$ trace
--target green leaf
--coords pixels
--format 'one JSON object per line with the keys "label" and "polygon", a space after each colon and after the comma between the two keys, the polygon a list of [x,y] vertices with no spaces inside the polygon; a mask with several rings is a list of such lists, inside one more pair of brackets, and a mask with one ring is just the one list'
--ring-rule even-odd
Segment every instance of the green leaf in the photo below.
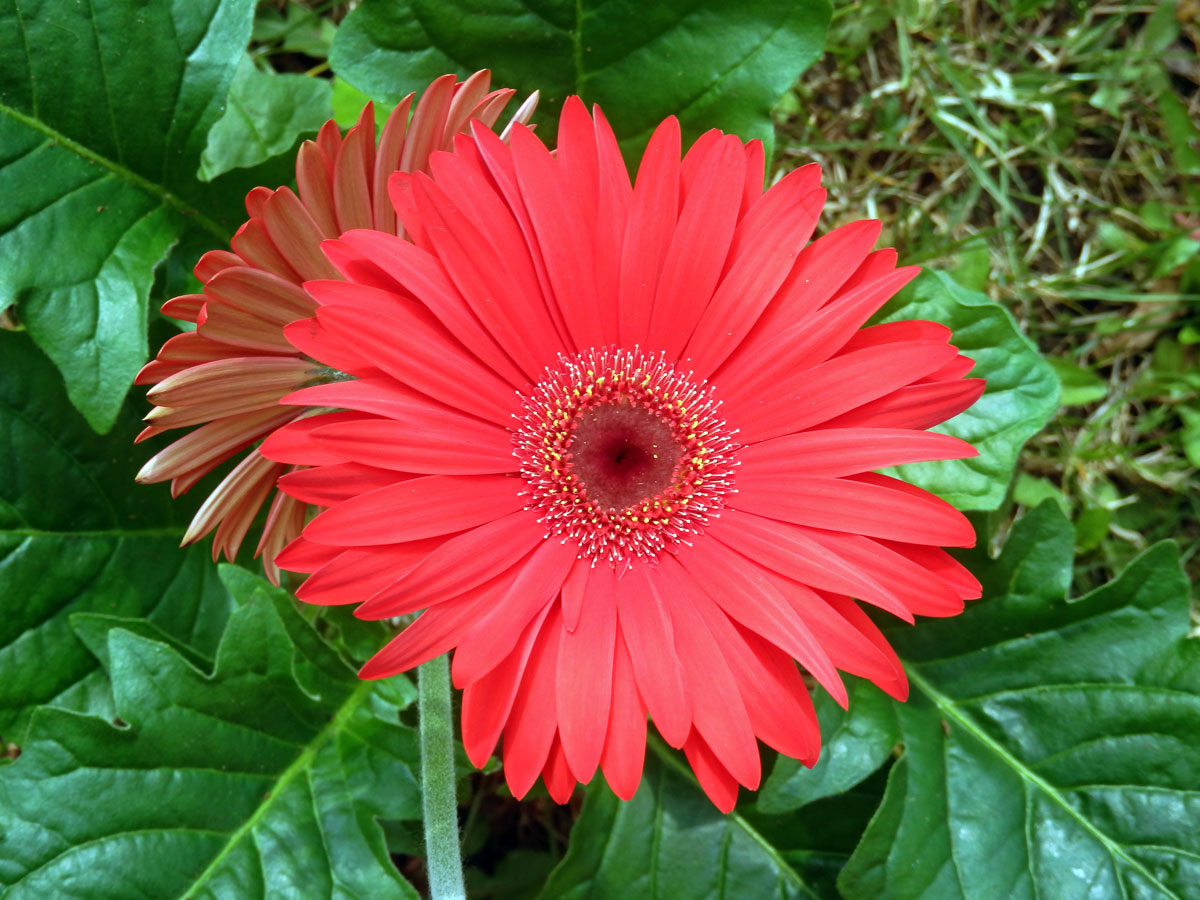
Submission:
{"label": "green leaf", "polygon": [[960,509],[995,510],[1003,502],[1021,446],[1044,426],[1058,407],[1059,384],[1054,372],[1006,310],[982,294],[963,288],[945,273],[927,270],[886,306],[877,320],[927,319],[947,324],[953,331],[953,344],[977,363],[970,376],[987,379],[986,392],[971,408],[933,430],[952,434],[974,444],[980,456],[969,459],[920,463],[903,466],[895,474],[942,497]]}
{"label": "green leaf", "polygon": [[1052,503],[1046,503],[1020,520],[997,561],[978,557],[974,567],[985,587],[985,597],[959,617],[888,631],[906,664],[913,692],[908,702],[893,707],[905,753],[891,771],[883,802],[838,881],[847,900],[973,898],[1194,898],[1200,896],[1200,833],[1194,827],[1200,808],[1200,647],[1188,638],[1188,588],[1173,544],[1160,544],[1140,555],[1115,581],[1076,600],[1063,599],[1070,579],[1073,528]]}
{"label": "green leaf", "polygon": [[329,81],[300,75],[278,74],[258,70],[249,57],[244,56],[231,86],[225,114],[210,130],[200,166],[199,177],[208,181],[231,169],[251,167],[291,149],[300,136],[316,132],[332,114],[332,88]]}
{"label": "green leaf", "polygon": [[150,451],[131,442],[141,427],[132,403],[126,406],[108,437],[98,437],[69,404],[57,371],[23,333],[0,332],[0,455],[5,461],[5,477],[0,480],[0,597],[4,598],[0,627],[0,733],[18,741],[32,707],[47,703],[87,710],[107,690],[94,658],[71,630],[70,617],[81,612],[144,618],[170,636],[195,646],[202,654],[212,653],[230,608],[229,598],[200,547],[182,553],[178,548],[192,504],[173,502],[165,485],[136,488],[132,478]]}
{"label": "green leaf", "polygon": [[1065,406],[1073,406],[1086,405],[1102,399],[1108,394],[1108,384],[1091,370],[1064,359],[1053,358],[1048,361],[1061,383],[1060,405]]}
{"label": "green leaf", "polygon": [[225,566],[223,574],[240,603],[222,637],[211,674],[197,668],[173,647],[115,624],[107,633],[106,660],[120,725],[55,707],[37,710],[21,757],[0,771],[0,879],[6,900],[63,897],[122,900],[133,897],[247,900],[286,896],[417,898],[417,893],[392,866],[377,818],[409,819],[420,816],[416,734],[400,723],[394,682],[363,683],[297,614],[287,594],[238,569]]}
{"label": "green leaf", "polygon": [[447,71],[464,75],[478,68],[491,68],[495,85],[515,88],[522,96],[539,89],[543,94],[538,120],[553,138],[558,109],[570,93],[602,106],[628,155],[641,149],[654,127],[668,115],[679,115],[688,140],[713,127],[764,141],[769,151],[774,134],[769,109],[821,52],[831,9],[827,0],[750,0],[735,4],[714,0],[671,0],[659,3],[552,0],[535,3],[507,0],[483,6],[470,0],[363,0],[340,25],[329,58],[335,73],[377,100],[392,104]]}
{"label": "green leaf", "polygon": [[146,305],[154,268],[185,229],[199,226],[224,243],[229,229],[196,210],[195,174],[209,127],[219,116],[229,82],[250,34],[252,0],[196,0],[186,3],[157,0],[135,4],[97,0],[0,0],[0,195],[5,198],[0,217],[0,310],[15,303],[32,337],[63,372],[71,400],[98,432],[112,427],[131,381],[146,357]]}
{"label": "green leaf", "polygon": [[794,759],[780,755],[758,794],[756,807],[761,813],[778,814],[792,811],[820,799],[840,794],[855,786],[876,771],[892,752],[898,738],[890,700],[869,682],[851,677],[849,707],[844,711],[824,690],[816,689],[814,698],[822,733],[821,754],[815,766],[810,770]]}
{"label": "green leaf", "polygon": [[540,893],[542,900],[600,900],[702,898],[745,900],[760,898],[816,898],[794,867],[741,814],[721,815],[702,792],[684,765],[667,749],[651,744],[657,755],[649,755],[640,789],[628,803],[617,799],[599,777],[589,788],[581,816],[572,829],[569,850]]}

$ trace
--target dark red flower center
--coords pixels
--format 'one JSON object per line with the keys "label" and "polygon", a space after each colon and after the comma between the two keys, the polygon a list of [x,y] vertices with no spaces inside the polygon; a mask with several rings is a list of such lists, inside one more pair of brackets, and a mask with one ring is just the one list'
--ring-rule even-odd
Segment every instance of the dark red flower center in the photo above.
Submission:
{"label": "dark red flower center", "polygon": [[530,507],[540,509],[551,533],[574,539],[584,557],[618,562],[632,556],[651,557],[694,534],[718,511],[730,489],[734,465],[732,432],[718,415],[710,388],[674,370],[663,358],[640,352],[605,348],[565,359],[528,396],[514,440],[522,473],[530,485]]}

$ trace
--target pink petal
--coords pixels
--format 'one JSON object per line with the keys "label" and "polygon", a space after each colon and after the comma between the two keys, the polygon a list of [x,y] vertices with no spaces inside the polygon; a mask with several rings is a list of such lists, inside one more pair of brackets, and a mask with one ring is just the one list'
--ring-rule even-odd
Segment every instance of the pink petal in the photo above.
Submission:
{"label": "pink petal", "polygon": [[388,194],[388,180],[390,175],[399,170],[401,157],[405,146],[409,115],[413,95],[409,94],[390,113],[381,132],[375,158],[375,168],[372,183],[372,203],[375,229],[387,233],[397,233],[397,219]]}
{"label": "pink petal", "polygon": [[231,248],[251,267],[265,271],[297,284],[304,280],[289,263],[271,239],[264,221],[260,218],[252,218],[243,224],[231,239]]}
{"label": "pink petal", "polygon": [[338,225],[337,230],[325,232],[324,237],[333,238],[344,231],[356,228],[371,228],[374,224],[370,178],[374,169],[375,127],[372,110],[364,107],[359,122],[348,133],[335,160],[333,184],[333,196]]}
{"label": "pink petal", "polygon": [[263,217],[263,221],[270,239],[281,255],[303,280],[334,278],[337,274],[321,252],[320,245],[325,236],[297,196],[288,188],[284,187],[275,192],[267,202]]}
{"label": "pink petal", "polygon": [[305,140],[298,153],[296,175],[298,191],[302,201],[323,234],[335,236],[340,232],[333,197],[333,163],[317,143]]}

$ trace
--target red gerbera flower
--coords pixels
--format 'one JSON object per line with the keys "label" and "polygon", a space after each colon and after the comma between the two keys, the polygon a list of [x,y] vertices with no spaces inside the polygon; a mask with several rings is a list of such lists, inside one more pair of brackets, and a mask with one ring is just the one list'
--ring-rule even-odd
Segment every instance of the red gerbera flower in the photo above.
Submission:
{"label": "red gerbera flower", "polygon": [[680,131],[674,118],[657,128],[631,187],[612,131],[575,98],[564,107],[556,156],[525,128],[515,128],[509,146],[482,127],[431,159],[430,175],[394,175],[390,194],[412,243],[373,230],[352,231],[323,247],[345,281],[315,280],[305,285],[319,305],[314,318],[288,327],[288,337],[305,353],[357,378],[299,390],[284,402],[346,410],[304,419],[275,433],[263,446],[268,458],[312,467],[283,477],[280,487],[300,502],[328,506],[279,557],[280,566],[311,574],[298,596],[318,604],[361,603],[357,615],[376,619],[424,611],[363,668],[364,678],[389,676],[452,649],[466,753],[481,766],[502,735],[507,784],[521,797],[540,775],[559,802],[600,767],[616,794],[630,798],[641,778],[648,713],[667,743],[683,749],[707,795],[724,811],[734,806],[738,786],[760,783],[758,740],[811,765],[819,751],[819,732],[801,668],[845,704],[839,669],[865,677],[900,699],[907,691],[902,665],[854,598],[904,617],[953,615],[980,586],[941,546],[971,546],[975,535],[965,518],[942,500],[873,469],[909,462],[974,456],[970,444],[925,430],[968,407],[983,389],[941,325],[923,321],[861,326],[917,270],[896,267],[894,250],[871,251],[879,223],[856,221],[809,244],[824,199],[815,165],[796,170],[763,194],[763,148],[712,130],[680,158]]}
{"label": "red gerbera flower", "polygon": [[[453,74],[437,79],[426,90],[411,117],[412,94],[392,111],[376,145],[373,107],[370,103],[343,139],[335,122],[326,122],[314,141],[304,141],[296,161],[299,196],[288,188],[255,188],[245,199],[250,218],[231,239],[232,251],[216,250],[203,255],[194,271],[205,292],[172,298],[161,307],[166,315],[198,325],[195,330],[170,338],[134,382],[154,385],[147,397],[156,404],[138,441],[174,428],[202,425],[149,460],[137,477],[143,483],[171,480],[174,497],[186,491],[214,468],[303,413],[278,404],[281,397],[302,384],[322,380],[324,372],[283,338],[283,325],[312,314],[315,304],[300,286],[306,279],[339,277],[320,251],[320,242],[355,227],[404,235],[386,195],[388,178],[393,172],[425,170],[431,153],[448,146],[473,118],[490,127],[513,95],[512,89],[489,92],[490,73],[484,70],[457,84]],[[257,513],[273,491],[278,477],[288,469],[251,450],[211,493],[191,523],[182,543],[192,543],[217,528],[212,557],[234,558]],[[278,584],[275,553],[300,532],[306,513],[305,504],[276,493],[257,550],[267,575]],[[537,98],[531,98],[515,119],[527,122]]]}

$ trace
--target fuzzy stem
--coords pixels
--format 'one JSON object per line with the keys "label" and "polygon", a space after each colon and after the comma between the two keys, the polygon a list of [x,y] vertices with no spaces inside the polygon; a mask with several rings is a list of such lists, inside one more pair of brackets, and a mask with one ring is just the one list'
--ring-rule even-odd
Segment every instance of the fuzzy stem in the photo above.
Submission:
{"label": "fuzzy stem", "polygon": [[454,741],[448,656],[442,655],[420,666],[418,672],[421,769],[427,871],[431,900],[466,900],[460,852],[454,761]]}

